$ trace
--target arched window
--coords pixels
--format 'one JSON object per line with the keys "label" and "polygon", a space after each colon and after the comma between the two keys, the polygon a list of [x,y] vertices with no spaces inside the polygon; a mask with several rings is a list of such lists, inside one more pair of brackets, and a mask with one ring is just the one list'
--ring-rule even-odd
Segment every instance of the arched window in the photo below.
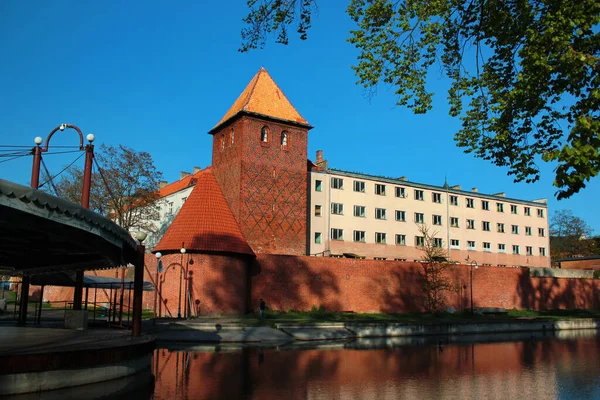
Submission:
{"label": "arched window", "polygon": [[263,126],[261,130],[261,142],[266,143],[268,143],[269,139],[268,138],[268,128],[265,126]]}
{"label": "arched window", "polygon": [[225,147],[225,136],[224,133],[221,139],[221,151],[223,151]]}
{"label": "arched window", "polygon": [[288,135],[287,131],[282,131],[281,136],[281,146],[286,147],[288,143]]}
{"label": "arched window", "polygon": [[233,127],[231,130],[231,143],[233,146],[234,142],[234,137],[235,133]]}

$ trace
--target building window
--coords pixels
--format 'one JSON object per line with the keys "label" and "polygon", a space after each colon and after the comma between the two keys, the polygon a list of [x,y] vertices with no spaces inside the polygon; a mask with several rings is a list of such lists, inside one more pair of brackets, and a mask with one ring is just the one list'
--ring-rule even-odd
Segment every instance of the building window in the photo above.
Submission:
{"label": "building window", "polygon": [[505,253],[506,251],[505,244],[498,244],[498,252],[501,253]]}
{"label": "building window", "polygon": [[386,209],[380,208],[376,208],[375,211],[375,218],[377,219],[381,219],[385,220],[386,218]]}
{"label": "building window", "polygon": [[482,221],[482,230],[485,231],[490,231],[490,222],[488,221]]}
{"label": "building window", "polygon": [[331,187],[334,189],[343,189],[343,179],[341,178],[333,178],[332,176],[331,181]]}
{"label": "building window", "polygon": [[512,205],[510,206],[511,208],[511,214],[518,214],[518,206],[516,205]]}
{"label": "building window", "polygon": [[433,224],[436,225],[442,225],[442,216],[440,215],[433,215]]}
{"label": "building window", "polygon": [[488,242],[483,242],[483,251],[486,252],[491,252],[491,244]]}
{"label": "building window", "polygon": [[320,217],[322,214],[322,206],[320,205],[315,205],[315,216]]}
{"label": "building window", "polygon": [[339,203],[331,203],[331,213],[335,215],[343,215],[343,204]]}
{"label": "building window", "polygon": [[512,248],[512,253],[516,255],[520,254],[519,246],[517,245],[513,245]]}
{"label": "building window", "polygon": [[182,200],[182,205],[186,202],[187,198],[188,197],[183,197]]}
{"label": "building window", "polygon": [[331,239],[334,240],[343,240],[343,229],[339,229],[333,228],[331,230]]}
{"label": "building window", "polygon": [[281,146],[283,147],[287,147],[288,143],[288,135],[287,131],[282,131],[281,136]]}
{"label": "building window", "polygon": [[459,219],[456,217],[451,217],[450,220],[450,226],[456,228],[460,227],[459,226]]}
{"label": "building window", "polygon": [[489,211],[489,201],[483,200],[481,201],[482,209],[485,210]]}
{"label": "building window", "polygon": [[458,200],[458,196],[455,196],[451,195],[450,198],[450,204],[454,206],[458,206],[459,204]]}
{"label": "building window", "polygon": [[173,213],[173,204],[174,206],[173,202],[168,202],[168,210],[167,215],[172,215]]}
{"label": "building window", "polygon": [[268,135],[269,132],[267,127],[265,126],[263,126],[261,130],[261,142],[266,143],[268,143],[269,140]]}
{"label": "building window", "polygon": [[386,185],[380,184],[375,184],[375,194],[380,195],[385,195],[386,193],[385,194],[386,189]]}
{"label": "building window", "polygon": [[499,233],[503,233],[505,232],[505,228],[504,223],[497,223],[497,232]]}
{"label": "building window", "polygon": [[526,216],[530,216],[531,214],[530,207],[524,207],[524,215]]}
{"label": "building window", "polygon": [[424,247],[425,245],[425,237],[423,236],[415,236],[415,246],[420,247]]}
{"label": "building window", "polygon": [[533,256],[533,247],[529,246],[526,246],[526,254],[529,256]]}
{"label": "building window", "polygon": [[511,233],[514,234],[519,234],[519,229],[518,225],[511,225]]}
{"label": "building window", "polygon": [[532,234],[532,228],[527,226],[525,228],[525,235],[527,236],[531,236]]}
{"label": "building window", "polygon": [[442,248],[443,246],[443,240],[440,238],[434,238],[434,244],[433,244],[435,248]]}
{"label": "building window", "polygon": [[424,199],[424,194],[423,190],[415,190],[414,192],[414,196],[415,200],[418,200],[423,201]]}
{"label": "building window", "polygon": [[223,136],[221,138],[221,150],[222,152],[225,148],[225,134],[223,134]]}
{"label": "building window", "polygon": [[496,203],[497,207],[497,212],[504,212],[504,204],[502,203]]}
{"label": "building window", "polygon": [[399,222],[406,222],[406,215],[405,211],[397,210],[395,212],[395,220]]}
{"label": "building window", "polygon": [[476,242],[474,241],[467,241],[467,250],[476,250]]}
{"label": "building window", "polygon": [[366,210],[365,206],[355,205],[354,208],[354,216],[357,217],[366,217]]}
{"label": "building window", "polygon": [[474,208],[474,199],[470,198],[466,198],[466,207],[469,208]]}
{"label": "building window", "polygon": [[401,198],[405,198],[406,196],[405,188],[401,187],[396,187],[395,190],[395,196]]}
{"label": "building window", "polygon": [[422,213],[415,213],[415,223],[424,223],[424,214]]}
{"label": "building window", "polygon": [[460,249],[460,240],[455,239],[451,239],[450,244],[451,249]]}
{"label": "building window", "polygon": [[356,231],[355,229],[354,234],[354,242],[365,242],[365,231]]}
{"label": "building window", "polygon": [[546,256],[546,249],[544,247],[540,247],[539,250],[539,255],[542,256]]}
{"label": "building window", "polygon": [[375,242],[378,244],[386,244],[386,233],[381,233],[377,232],[375,235]]}
{"label": "building window", "polygon": [[231,139],[231,143],[233,146],[235,138],[235,133],[233,127],[230,132]]}
{"label": "building window", "polygon": [[360,192],[364,193],[365,191],[365,182],[361,181],[357,181],[355,180],[353,184],[354,192]]}
{"label": "building window", "polygon": [[537,209],[537,213],[538,217],[544,218],[544,210],[542,209]]}
{"label": "building window", "polygon": [[314,240],[315,244],[321,244],[322,242],[322,236],[321,232],[315,232],[315,236]]}
{"label": "building window", "polygon": [[467,229],[475,229],[475,220],[469,219],[467,219]]}
{"label": "building window", "polygon": [[402,246],[406,245],[406,235],[402,234],[396,234],[396,245],[402,245]]}
{"label": "building window", "polygon": [[315,189],[317,192],[321,192],[322,190],[322,181],[320,180],[316,180],[315,183]]}
{"label": "building window", "polygon": [[435,203],[440,203],[442,202],[441,195],[440,193],[434,192],[432,194],[432,201]]}
{"label": "building window", "polygon": [[544,237],[545,235],[545,229],[543,228],[538,228],[538,234],[540,237]]}

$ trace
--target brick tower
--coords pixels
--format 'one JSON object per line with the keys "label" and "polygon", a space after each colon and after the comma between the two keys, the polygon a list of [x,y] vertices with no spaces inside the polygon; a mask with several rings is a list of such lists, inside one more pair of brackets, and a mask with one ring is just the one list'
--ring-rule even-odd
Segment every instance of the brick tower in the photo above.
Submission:
{"label": "brick tower", "polygon": [[292,105],[265,69],[261,68],[222,119],[209,133],[213,136],[213,172],[248,243],[256,253],[266,253],[300,255],[306,254],[307,196],[307,135],[311,127]]}

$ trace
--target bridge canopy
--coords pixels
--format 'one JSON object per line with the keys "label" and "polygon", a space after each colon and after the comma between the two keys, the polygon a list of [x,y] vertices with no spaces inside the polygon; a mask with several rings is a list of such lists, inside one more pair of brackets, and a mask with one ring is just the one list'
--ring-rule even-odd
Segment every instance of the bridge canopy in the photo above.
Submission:
{"label": "bridge canopy", "polygon": [[139,258],[137,251],[137,244],[128,231],[122,228],[109,219],[102,216],[79,205],[32,188],[0,179],[0,270],[3,274],[20,275],[33,275],[66,271],[106,269],[138,262]]}

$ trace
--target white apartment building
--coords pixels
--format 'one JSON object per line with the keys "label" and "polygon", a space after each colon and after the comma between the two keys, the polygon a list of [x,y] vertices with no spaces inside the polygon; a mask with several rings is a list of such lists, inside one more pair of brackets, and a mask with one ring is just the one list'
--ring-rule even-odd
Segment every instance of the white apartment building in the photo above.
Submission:
{"label": "white apartment building", "polygon": [[310,171],[310,222],[309,255],[341,256],[348,253],[370,259],[403,260],[411,261],[422,259],[423,238],[419,232],[419,224],[426,224],[435,234],[437,244],[448,251],[451,261],[475,262],[479,265],[550,267],[550,259],[547,199],[530,201],[508,198],[502,193],[491,195],[479,193],[475,187],[472,191],[461,190],[460,186],[435,186],[406,181],[404,177],[396,179],[350,172],[327,168],[327,163],[319,164],[322,153],[317,155],[317,164],[326,166],[320,170]]}

